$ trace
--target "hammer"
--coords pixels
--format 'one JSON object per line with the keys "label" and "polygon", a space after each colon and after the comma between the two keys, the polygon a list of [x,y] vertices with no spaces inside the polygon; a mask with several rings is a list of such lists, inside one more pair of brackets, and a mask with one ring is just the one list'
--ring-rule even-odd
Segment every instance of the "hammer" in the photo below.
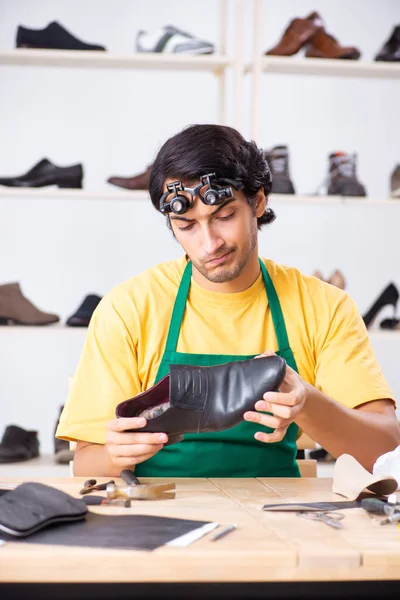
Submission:
{"label": "hammer", "polygon": [[150,483],[142,484],[131,470],[126,469],[121,472],[120,475],[127,485],[123,487],[110,483],[107,486],[106,490],[108,499],[121,498],[129,499],[146,500],[175,498],[175,483]]}

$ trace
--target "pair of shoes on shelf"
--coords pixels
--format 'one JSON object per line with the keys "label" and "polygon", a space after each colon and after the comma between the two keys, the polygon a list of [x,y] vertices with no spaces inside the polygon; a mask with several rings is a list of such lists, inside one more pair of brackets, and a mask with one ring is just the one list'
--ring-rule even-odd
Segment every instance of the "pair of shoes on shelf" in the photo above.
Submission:
{"label": "pair of shoes on shelf", "polygon": [[[326,187],[327,195],[359,196],[366,196],[366,191],[364,186],[359,182],[356,172],[356,154],[352,155],[342,151],[329,154],[329,173],[327,179],[319,186],[317,192],[324,184]],[[285,194],[295,194],[295,189],[290,175],[289,166],[289,153],[287,145],[278,145],[264,151],[266,159],[271,170],[272,178],[272,193]]]}
{"label": "pair of shoes on shelf", "polygon": [[0,442],[0,463],[12,463],[25,461],[39,456],[39,443],[37,431],[28,431],[16,425],[8,425],[5,430],[2,438]]}
{"label": "pair of shoes on shelf", "polygon": [[396,62],[400,61],[400,25],[396,25],[388,39],[383,46],[376,56],[374,61]]}
{"label": "pair of shoes on shelf", "polygon": [[345,47],[340,45],[336,38],[326,32],[324,23],[320,15],[314,11],[305,18],[296,18],[291,21],[286,29],[277,45],[276,45],[264,54],[271,56],[292,56],[298,52],[301,48],[306,48],[305,56],[315,58],[350,59],[355,60],[360,58],[361,54],[359,50],[355,47]]}
{"label": "pair of shoes on shelf", "polygon": [[343,290],[346,288],[346,281],[343,274],[340,270],[336,269],[331,275],[328,279],[324,279],[322,273],[318,270],[314,271],[312,275],[317,278]]}
{"label": "pair of shoes on shelf", "polygon": [[78,164],[66,167],[59,167],[46,158],[42,159],[26,173],[22,175],[7,177],[0,177],[0,185],[8,187],[42,187],[56,185],[60,188],[82,188],[83,170],[82,164]]}
{"label": "pair of shoes on shelf", "polygon": [[396,310],[399,297],[399,291],[395,284],[391,282],[384,289],[363,317],[364,322],[367,328],[371,328],[381,310],[387,306],[393,306],[394,317],[385,319],[380,324],[381,329],[389,329],[391,330],[400,329],[400,319],[396,317]]}
{"label": "pair of shoes on shelf", "polygon": [[86,51],[105,51],[106,49],[103,45],[89,44],[80,40],[74,36],[56,21],[55,20],[42,29],[29,29],[20,25],[17,30],[16,41],[16,48],[52,49],[71,50]]}

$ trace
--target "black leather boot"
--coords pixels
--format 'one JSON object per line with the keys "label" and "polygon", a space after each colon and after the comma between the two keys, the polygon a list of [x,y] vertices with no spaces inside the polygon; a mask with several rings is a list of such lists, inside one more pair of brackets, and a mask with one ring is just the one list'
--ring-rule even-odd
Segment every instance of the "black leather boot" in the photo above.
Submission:
{"label": "black leather boot", "polygon": [[69,167],[58,167],[46,158],[44,158],[28,171],[26,174],[12,177],[0,177],[0,184],[9,187],[43,187],[52,185],[56,185],[60,188],[82,188],[83,168],[81,164],[77,164]]}
{"label": "black leather boot", "polygon": [[0,463],[10,463],[28,460],[39,456],[39,443],[36,431],[28,431],[16,425],[7,426],[0,444]]}
{"label": "black leather boot", "polygon": [[116,417],[146,417],[147,423],[139,432],[161,432],[169,434],[169,443],[174,443],[183,439],[183,434],[188,433],[214,432],[228,429],[242,422],[244,413],[249,410],[254,410],[255,403],[262,398],[264,393],[278,389],[283,380],[286,370],[286,362],[277,355],[229,363],[210,367],[203,367],[188,365],[170,365],[170,373],[147,391],[119,404],[116,409]]}

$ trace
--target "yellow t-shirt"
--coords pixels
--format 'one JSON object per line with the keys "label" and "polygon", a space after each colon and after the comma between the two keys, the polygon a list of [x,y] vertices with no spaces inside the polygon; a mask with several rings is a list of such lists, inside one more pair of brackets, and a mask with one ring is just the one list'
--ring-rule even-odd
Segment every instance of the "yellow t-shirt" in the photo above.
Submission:
{"label": "yellow t-shirt", "polygon": [[[117,404],[146,390],[153,385],[165,347],[173,306],[186,261],[183,257],[156,266],[115,287],[100,302],[91,319],[80,360],[57,431],[57,437],[69,440],[80,440],[104,444],[106,422],[114,417]],[[279,265],[270,260],[263,259],[277,292],[285,319],[289,340],[301,377],[331,398],[350,408],[375,399],[394,398],[373,352],[364,323],[348,293],[315,278],[303,275],[296,269]],[[192,280],[177,347],[177,352],[234,355],[251,355],[277,349],[276,338],[261,273],[256,282],[243,292],[229,294],[205,290]]]}

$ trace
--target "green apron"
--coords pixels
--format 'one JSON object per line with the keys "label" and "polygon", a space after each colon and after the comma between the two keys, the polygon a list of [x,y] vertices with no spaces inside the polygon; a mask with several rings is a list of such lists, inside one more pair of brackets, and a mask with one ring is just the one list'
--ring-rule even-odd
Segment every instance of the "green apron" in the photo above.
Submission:
{"label": "green apron", "polygon": [[[290,425],[283,440],[275,443],[263,443],[253,437],[257,431],[273,432],[271,429],[243,420],[240,424],[225,431],[195,434],[185,434],[183,441],[166,446],[154,456],[135,467],[135,474],[144,477],[300,477],[296,459],[297,448],[296,443],[298,428],[294,422]],[[165,349],[154,384],[168,374],[170,364],[186,364],[204,366],[213,366],[231,362],[254,358],[254,355],[187,354],[176,351],[182,321],[190,288],[192,269],[192,263],[188,262],[182,277],[174,305]],[[260,259],[260,265],[276,335],[278,349],[277,354],[285,359],[288,365],[297,371],[297,366],[288,339],[285,323],[277,294],[271,279],[265,266]]]}

